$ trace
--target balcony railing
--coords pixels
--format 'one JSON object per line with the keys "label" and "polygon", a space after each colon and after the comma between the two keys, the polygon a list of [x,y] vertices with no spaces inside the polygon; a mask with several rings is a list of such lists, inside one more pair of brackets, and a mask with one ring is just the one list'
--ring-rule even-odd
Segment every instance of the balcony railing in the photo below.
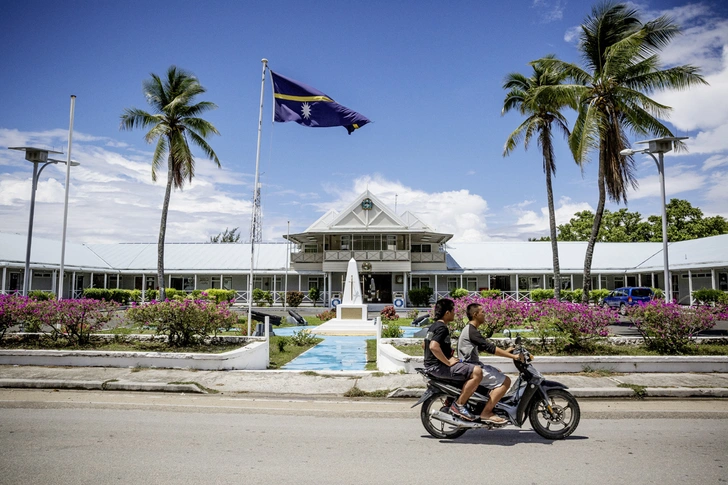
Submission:
{"label": "balcony railing", "polygon": [[411,261],[414,263],[437,262],[444,262],[446,257],[445,253],[436,252],[434,253],[412,253]]}

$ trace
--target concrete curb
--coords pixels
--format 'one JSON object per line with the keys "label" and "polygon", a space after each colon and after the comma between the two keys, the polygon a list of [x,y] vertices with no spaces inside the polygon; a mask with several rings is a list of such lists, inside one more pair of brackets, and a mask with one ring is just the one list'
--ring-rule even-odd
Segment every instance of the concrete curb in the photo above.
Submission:
{"label": "concrete curb", "polygon": [[99,381],[66,380],[44,379],[0,379],[0,388],[41,389],[98,390],[131,391],[162,392],[191,393],[197,393],[208,394],[205,390],[193,384],[171,384],[147,382],[137,382],[110,380],[105,382]]}
{"label": "concrete curb", "polygon": [[[644,397],[686,398],[695,397],[724,398],[728,398],[728,388],[652,388],[648,387],[644,389]],[[578,398],[633,398],[638,397],[636,392],[630,388],[616,388],[618,387],[606,388],[570,388],[569,392]],[[424,388],[399,388],[390,393],[386,398],[417,398],[421,397],[425,390]]]}

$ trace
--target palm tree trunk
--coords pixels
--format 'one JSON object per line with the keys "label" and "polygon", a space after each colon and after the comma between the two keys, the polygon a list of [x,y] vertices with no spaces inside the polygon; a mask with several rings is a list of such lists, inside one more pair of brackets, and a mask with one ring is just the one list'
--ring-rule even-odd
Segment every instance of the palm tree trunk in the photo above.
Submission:
{"label": "palm tree trunk", "polygon": [[591,288],[591,268],[594,248],[601,224],[606,198],[603,154],[600,152],[600,160],[598,178],[599,199],[595,214],[594,222],[591,234],[587,246],[585,258],[583,277],[583,286],[582,303],[588,303],[589,299],[589,295]]}
{"label": "palm tree trunk", "polygon": [[173,180],[173,169],[171,155],[170,155],[168,163],[168,174],[167,182],[162,210],[158,242],[158,257],[157,266],[158,268],[157,281],[159,289],[159,300],[164,302],[165,296],[165,287],[164,262],[164,249],[167,218]]}
{"label": "palm tree trunk", "polygon": [[[554,297],[557,301],[560,297],[560,289],[561,283],[557,236],[556,228],[555,213],[553,197],[551,175],[550,167],[552,166],[550,159],[547,164],[546,177],[547,197],[548,201],[549,219],[551,244],[552,248],[554,280]],[[545,154],[545,156],[550,158],[550,154]]]}

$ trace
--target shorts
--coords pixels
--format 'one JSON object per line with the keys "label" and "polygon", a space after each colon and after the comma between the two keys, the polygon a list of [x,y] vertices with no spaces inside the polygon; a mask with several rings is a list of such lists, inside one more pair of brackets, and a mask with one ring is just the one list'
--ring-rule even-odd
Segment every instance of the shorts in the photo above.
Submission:
{"label": "shorts", "polygon": [[465,381],[471,377],[475,365],[473,364],[462,362],[458,362],[451,366],[447,366],[441,363],[436,364],[427,368],[427,372],[437,377],[454,380]]}
{"label": "shorts", "polygon": [[507,376],[501,372],[495,367],[490,365],[486,365],[481,363],[480,365],[483,370],[483,375],[481,383],[482,386],[488,389],[495,389],[503,385]]}

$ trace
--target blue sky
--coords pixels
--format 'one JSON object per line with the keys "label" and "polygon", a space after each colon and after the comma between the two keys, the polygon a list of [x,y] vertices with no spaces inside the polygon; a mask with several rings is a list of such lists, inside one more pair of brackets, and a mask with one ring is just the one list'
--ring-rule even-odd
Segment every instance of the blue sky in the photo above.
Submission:
{"label": "blue sky", "polygon": [[[173,64],[194,73],[208,91],[201,97],[220,106],[206,116],[222,134],[209,140],[222,162],[221,171],[199,154],[194,182],[172,196],[167,236],[169,242],[201,242],[229,227],[238,227],[248,240],[260,92],[261,58],[266,57],[272,70],[321,90],[339,102],[374,121],[348,137],[344,128],[311,129],[291,123],[273,125],[270,82],[266,86],[261,158],[264,240],[281,240],[289,220],[292,232],[302,231],[329,208],[342,208],[367,187],[400,213],[408,209],[440,231],[455,233],[457,240],[520,239],[547,234],[546,194],[541,159],[536,145],[502,158],[503,141],[522,120],[516,112],[502,117],[503,79],[508,72],[530,72],[527,63],[552,52],[566,61],[579,62],[574,30],[592,10],[588,2],[539,0],[506,2],[294,2],[92,1],[58,2],[28,0],[6,3],[0,22],[3,68],[0,87],[0,231],[26,234],[32,165],[7,146],[30,145],[66,150],[71,93],[77,95],[72,156],[83,165],[72,170],[68,239],[77,242],[156,241],[165,181],[152,184],[150,171],[151,147],[144,142],[142,131],[120,132],[119,116],[127,106],[148,109],[140,85],[152,72],[162,74]],[[676,135],[689,136],[689,155],[667,154],[667,197],[685,198],[708,214],[728,215],[728,7],[722,2],[695,3],[662,1],[636,4],[647,20],[668,12],[686,31],[661,55],[666,65],[693,63],[700,66],[712,86],[681,93],[659,93],[653,97],[675,108],[669,121]],[[553,185],[559,223],[566,222],[576,211],[596,207],[596,165],[576,167],[563,140],[556,140],[557,175]],[[34,234],[59,239],[63,211],[64,167],[48,167],[41,176],[36,202]],[[629,209],[647,215],[660,213],[659,186],[653,161],[638,158],[639,189],[629,195]]]}

